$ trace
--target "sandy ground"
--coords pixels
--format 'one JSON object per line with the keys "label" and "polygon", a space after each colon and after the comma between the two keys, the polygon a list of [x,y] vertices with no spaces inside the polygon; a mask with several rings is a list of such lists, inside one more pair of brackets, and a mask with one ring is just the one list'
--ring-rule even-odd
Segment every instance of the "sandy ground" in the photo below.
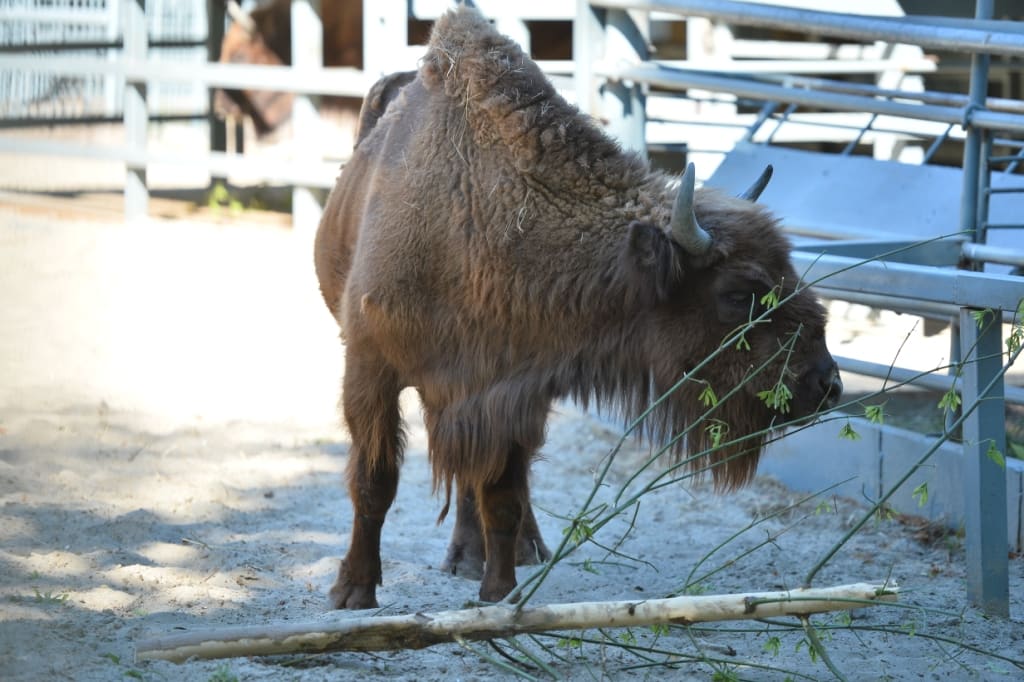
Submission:
{"label": "sandy ground", "polygon": [[[134,661],[134,646],[141,638],[216,626],[348,618],[358,614],[327,611],[325,597],[346,544],[351,511],[341,482],[348,446],[334,412],[343,360],[335,326],[320,302],[311,268],[311,234],[270,226],[161,221],[125,226],[110,222],[72,222],[0,206],[0,678],[7,680],[251,680],[319,680],[352,676],[423,680],[495,678],[511,675],[457,644],[412,651],[240,659],[182,664]],[[825,495],[788,510],[801,497],[769,479],[736,494],[718,497],[704,486],[666,488],[645,498],[635,518],[618,518],[597,536],[616,556],[592,544],[557,567],[533,599],[538,603],[659,597],[680,589],[688,577],[719,569],[699,584],[707,593],[791,588],[864,512],[859,502]],[[1024,561],[1011,562],[1011,621],[986,619],[966,606],[963,551],[955,535],[926,545],[918,541],[914,525],[883,517],[869,523],[825,568],[815,582],[820,586],[896,578],[902,587],[901,608],[877,608],[815,620],[840,627],[822,635],[835,665],[853,680],[1022,679],[1024,669],[975,649],[1024,660]],[[607,630],[606,637],[667,652],[634,656],[592,632],[540,639],[551,651],[523,639],[560,677],[710,679],[717,669],[744,679],[829,678],[827,668],[810,656],[801,631],[749,622],[696,631]],[[411,433],[402,483],[383,535],[382,614],[459,608],[476,596],[477,583],[439,572],[452,523],[434,524],[441,502],[430,496],[424,434],[413,399],[405,405]],[[596,469],[618,438],[614,429],[565,405],[552,418],[544,459],[534,467],[534,498],[547,543],[554,544],[591,489]],[[599,499],[611,499],[645,453],[631,445],[616,463]],[[834,332],[834,351],[871,330],[872,320],[856,319]],[[644,666],[674,660],[674,669]],[[475,650],[498,656],[480,643]]]}

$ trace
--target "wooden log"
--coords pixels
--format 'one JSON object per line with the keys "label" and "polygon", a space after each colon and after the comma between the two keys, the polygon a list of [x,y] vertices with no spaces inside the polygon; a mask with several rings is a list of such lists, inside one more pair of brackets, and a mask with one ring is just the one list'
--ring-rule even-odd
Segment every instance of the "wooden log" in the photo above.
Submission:
{"label": "wooden log", "polygon": [[392,616],[331,618],[312,622],[212,629],[143,640],[137,644],[136,659],[182,662],[192,659],[208,659],[293,653],[320,653],[334,651],[374,651],[422,648],[443,643],[508,637],[523,633],[608,627],[627,627],[805,615],[829,611],[856,609],[876,603],[896,601],[898,589],[893,582],[878,584],[861,583],[835,587],[738,594],[690,596],[645,600],[556,604],[516,610],[514,606],[498,604],[460,610]]}

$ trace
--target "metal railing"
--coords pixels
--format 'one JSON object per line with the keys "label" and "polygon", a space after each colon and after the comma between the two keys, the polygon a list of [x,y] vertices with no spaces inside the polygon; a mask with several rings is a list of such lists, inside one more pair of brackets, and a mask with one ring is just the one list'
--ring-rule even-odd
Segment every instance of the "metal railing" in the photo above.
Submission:
{"label": "metal railing", "polygon": [[[992,163],[1004,163],[1011,172],[1019,166],[1024,128],[1024,102],[986,99],[988,55],[1024,56],[1024,23],[991,20],[992,1],[978,0],[976,20],[952,23],[938,18],[885,18],[800,10],[724,0],[599,0],[581,1],[576,39],[577,100],[592,114],[609,120],[624,145],[644,149],[645,96],[652,87],[675,92],[693,89],[722,93],[762,103],[753,131],[787,104],[783,119],[801,107],[838,112],[868,112],[869,124],[854,134],[848,152],[879,115],[946,125],[935,138],[941,144],[958,125],[965,130],[959,228],[969,239],[953,261],[997,255],[984,245],[987,232],[1020,225],[994,225],[987,221],[989,203],[1005,193],[1024,189],[992,187]],[[1008,615],[1007,509],[1005,471],[986,455],[990,444],[1005,452],[1005,420],[1001,325],[992,324],[980,330],[972,315],[983,309],[1015,314],[1024,296],[1024,280],[1016,277],[921,265],[877,261],[873,258],[892,247],[892,239],[868,245],[867,258],[797,251],[793,258],[808,280],[822,282],[832,296],[854,300],[865,295],[884,308],[890,296],[898,296],[903,306],[959,310],[962,356],[974,359],[962,366],[963,404],[975,407],[964,419],[963,438],[969,600],[992,614]],[[899,91],[787,76],[768,78],[677,69],[648,60],[641,29],[634,24],[626,9],[706,17],[720,22],[814,33],[844,39],[895,42],[970,53],[972,63],[969,95]],[[990,151],[999,134],[1014,152],[998,155]],[[1005,260],[1016,262],[1021,253],[1002,254]],[[860,363],[856,368],[864,372],[871,363]],[[842,244],[833,244],[833,250],[842,255]],[[856,243],[863,253],[865,242]]]}

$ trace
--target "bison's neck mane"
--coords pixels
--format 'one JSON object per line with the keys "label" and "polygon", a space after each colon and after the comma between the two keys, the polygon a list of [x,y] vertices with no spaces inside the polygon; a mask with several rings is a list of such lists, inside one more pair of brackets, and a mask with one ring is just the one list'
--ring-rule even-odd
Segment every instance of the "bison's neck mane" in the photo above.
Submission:
{"label": "bison's neck mane", "polygon": [[462,6],[442,16],[436,23],[421,70],[422,77],[432,87],[441,87],[456,109],[464,114],[474,142],[482,147],[503,146],[519,172],[556,191],[569,191],[579,197],[606,196],[607,192],[634,187],[644,182],[650,171],[645,162],[634,154],[626,153],[587,118],[562,98],[532,60],[510,39],[500,34],[475,10]]}

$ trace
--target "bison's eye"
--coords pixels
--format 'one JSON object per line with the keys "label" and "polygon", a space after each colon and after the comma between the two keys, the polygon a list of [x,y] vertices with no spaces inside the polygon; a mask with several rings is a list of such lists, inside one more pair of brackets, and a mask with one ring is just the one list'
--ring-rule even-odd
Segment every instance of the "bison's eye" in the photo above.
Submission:
{"label": "bison's eye", "polygon": [[726,292],[722,297],[725,303],[731,307],[737,308],[741,308],[748,310],[752,307],[754,299],[754,295],[751,291],[736,290]]}

